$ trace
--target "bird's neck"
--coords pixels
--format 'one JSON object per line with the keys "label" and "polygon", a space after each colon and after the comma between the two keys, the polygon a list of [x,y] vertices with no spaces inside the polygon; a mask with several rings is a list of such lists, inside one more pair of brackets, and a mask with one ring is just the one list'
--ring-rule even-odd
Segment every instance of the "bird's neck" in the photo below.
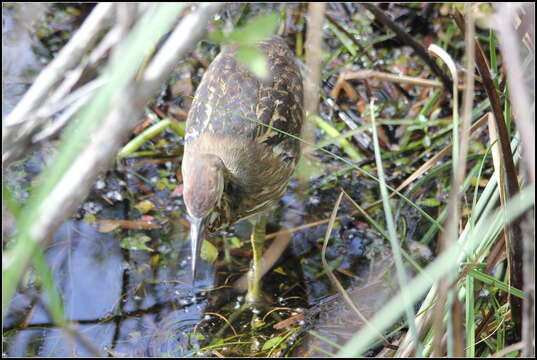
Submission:
{"label": "bird's neck", "polygon": [[214,209],[207,220],[206,228],[209,233],[212,233],[228,226],[232,223],[233,209],[232,202],[232,198],[224,191],[222,195],[216,204]]}

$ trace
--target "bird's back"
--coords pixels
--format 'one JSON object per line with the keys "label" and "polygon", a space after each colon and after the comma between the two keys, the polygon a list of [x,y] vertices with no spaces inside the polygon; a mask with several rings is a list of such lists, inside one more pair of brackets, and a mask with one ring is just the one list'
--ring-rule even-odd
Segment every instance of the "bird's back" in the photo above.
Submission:
{"label": "bird's back", "polygon": [[248,216],[269,206],[283,194],[300,154],[300,146],[299,141],[272,128],[300,137],[303,119],[303,95],[301,74],[290,50],[284,40],[278,37],[274,37],[259,44],[259,49],[266,55],[269,74],[268,79],[260,80],[235,59],[236,46],[226,46],[210,65],[197,90],[187,119],[186,132],[185,156],[194,153],[207,153],[219,156],[228,170],[231,183],[226,191],[236,191],[233,207],[234,217]]}
{"label": "bird's back", "polygon": [[302,82],[299,70],[293,59],[293,55],[284,40],[278,37],[274,37],[259,44],[259,47],[267,57],[267,63],[270,75],[266,81],[260,80],[235,59],[236,46],[226,46],[210,65],[197,90],[188,116],[186,142],[190,143],[205,133],[213,133],[225,136],[248,138],[270,145],[275,145],[289,138],[285,135],[260,124],[260,122],[299,137],[302,124],[302,105],[303,101]]}

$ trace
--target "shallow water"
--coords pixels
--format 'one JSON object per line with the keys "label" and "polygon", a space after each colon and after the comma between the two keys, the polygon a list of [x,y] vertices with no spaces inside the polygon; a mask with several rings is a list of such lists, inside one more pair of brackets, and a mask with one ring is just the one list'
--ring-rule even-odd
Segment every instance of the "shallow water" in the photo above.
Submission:
{"label": "shallow water", "polygon": [[[126,176],[121,170],[110,172],[98,182],[74,219],[63,224],[46,249],[46,255],[63,298],[66,318],[76,323],[76,331],[92,345],[91,349],[78,339],[74,340],[53,324],[43,306],[47,299],[40,291],[34,275],[27,276],[26,285],[13,299],[4,323],[4,353],[8,356],[85,356],[110,354],[120,356],[188,356],[224,335],[218,333],[225,324],[207,312],[231,316],[239,305],[244,304],[244,294],[229,286],[247,270],[250,257],[248,238],[251,226],[246,222],[231,227],[225,235],[228,240],[235,236],[241,241],[242,247],[230,247],[234,265],[226,264],[223,258],[223,238],[217,235],[209,240],[220,249],[219,261],[212,265],[202,260],[195,290],[191,287],[190,270],[190,250],[187,225],[184,220],[184,206],[181,200],[170,197],[171,190],[157,191],[145,199],[161,205],[151,215],[161,220],[159,229],[147,230],[117,229],[111,232],[102,228],[102,224],[88,222],[89,213],[99,220],[137,220],[141,216],[128,199],[140,196],[135,176]],[[289,247],[263,279],[265,298],[271,306],[291,309],[278,312],[278,318],[268,318],[266,327],[258,334],[250,329],[248,316],[237,320],[237,326],[261,343],[277,332],[271,325],[294,315],[297,308],[305,309],[334,292],[323,272],[320,260],[320,239],[324,238],[326,224],[294,232]],[[311,182],[306,189],[293,181],[279,208],[269,218],[268,233],[295,226],[328,218],[338,191],[333,185],[323,189],[312,187]],[[328,261],[361,276],[366,274],[368,261],[364,250],[375,240],[375,234],[367,230],[355,229],[355,218],[349,217],[338,222],[333,237],[335,245],[328,248]],[[121,248],[124,238],[144,234],[150,238],[145,244],[154,251]],[[133,165],[128,168],[148,179],[155,178],[165,165]],[[9,169],[29,174],[30,169],[38,168],[42,160],[37,154],[27,161],[17,163]],[[244,355],[253,350],[251,346],[218,351],[228,355]],[[350,213],[353,207],[343,202],[341,214]],[[8,186],[21,183],[19,178],[12,180],[7,176]],[[352,181],[359,186],[351,174],[340,181]],[[178,163],[171,163],[170,180]],[[353,279],[347,278],[345,284],[349,285]],[[112,206],[105,199],[113,199]]]}
{"label": "shallow water", "polygon": [[[126,251],[121,249],[115,236],[98,232],[93,225],[89,225],[82,221],[71,221],[62,225],[47,250],[47,258],[52,269],[57,286],[63,297],[66,318],[78,324],[75,329],[84,337],[104,356],[104,351],[132,356],[156,356],[167,353],[178,356],[187,354],[188,334],[203,315],[204,304],[202,299],[195,299],[189,283],[189,277],[185,269],[189,264],[171,261],[168,265],[153,269],[148,266],[149,254],[141,251]],[[4,324],[4,351],[9,356],[25,356],[31,353],[41,356],[88,356],[95,355],[79,343],[73,341],[51,323],[40,302],[46,302],[46,297],[39,293],[34,286],[30,286],[22,293],[18,293],[13,299]],[[205,281],[202,286],[211,285]],[[22,319],[25,326],[19,325]],[[206,267],[206,273],[211,271]]]}

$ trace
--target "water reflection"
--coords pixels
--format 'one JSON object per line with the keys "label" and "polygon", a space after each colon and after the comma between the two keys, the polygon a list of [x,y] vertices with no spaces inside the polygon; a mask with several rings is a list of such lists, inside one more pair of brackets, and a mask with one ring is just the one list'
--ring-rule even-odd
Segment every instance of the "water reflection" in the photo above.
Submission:
{"label": "water reflection", "polygon": [[[188,266],[183,262],[169,261],[168,265],[153,269],[150,265],[151,255],[144,251],[128,251],[120,248],[118,239],[112,235],[98,232],[96,227],[81,221],[73,221],[63,224],[46,251],[46,255],[52,270],[56,284],[63,298],[66,318],[76,323],[76,331],[91,343],[101,355],[132,356],[157,356],[161,355],[180,356],[191,354],[197,343],[196,338],[188,336],[203,316],[206,300],[199,294],[194,294],[189,282]],[[46,296],[39,292],[35,283],[13,297],[4,326],[6,356],[90,356],[95,355],[83,344],[66,335],[64,330],[53,325],[48,314],[42,305],[47,303]],[[211,285],[208,281],[213,276],[206,276],[206,280],[199,285],[204,287]],[[204,271],[206,275],[212,270],[206,265]],[[177,250],[187,252],[187,248]]]}

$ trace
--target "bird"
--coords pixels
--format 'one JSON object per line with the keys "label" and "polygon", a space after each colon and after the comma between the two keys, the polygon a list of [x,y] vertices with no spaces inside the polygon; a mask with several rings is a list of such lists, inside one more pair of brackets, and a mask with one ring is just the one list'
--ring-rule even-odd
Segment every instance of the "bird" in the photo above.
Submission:
{"label": "bird", "polygon": [[259,300],[260,290],[259,262],[264,243],[266,219],[267,212],[276,205],[286,189],[300,156],[301,147],[298,138],[301,134],[304,115],[302,77],[296,59],[284,39],[278,36],[273,36],[254,45],[264,54],[269,75],[263,79],[256,77],[246,65],[237,60],[236,55],[240,45],[230,44],[223,46],[221,51],[208,67],[196,91],[186,120],[184,152],[182,161],[183,195],[190,225],[192,264],[192,282],[194,283],[202,242],[205,236],[249,218],[254,224],[252,232],[253,264],[249,274],[248,299],[253,302]]}

